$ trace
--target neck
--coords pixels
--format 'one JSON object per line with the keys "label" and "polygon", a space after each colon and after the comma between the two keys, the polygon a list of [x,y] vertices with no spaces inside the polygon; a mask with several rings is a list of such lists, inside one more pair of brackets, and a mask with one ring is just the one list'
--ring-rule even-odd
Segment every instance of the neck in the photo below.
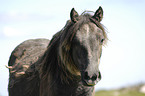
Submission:
{"label": "neck", "polygon": [[93,90],[94,88],[93,87],[89,87],[83,86],[81,82],[79,81],[80,82],[73,81],[69,81],[69,85],[68,83],[57,82],[55,83],[53,88],[52,89],[53,95],[51,96],[92,96]]}
{"label": "neck", "polygon": [[75,79],[72,79],[72,80],[68,78],[65,78],[68,80],[63,81],[61,75],[63,74],[58,74],[61,76],[57,77],[53,75],[50,76],[52,77],[51,80],[46,80],[48,81],[48,85],[50,86],[46,86],[46,90],[47,89],[43,94],[45,94],[40,96],[94,96],[92,95],[93,93],[94,87],[92,87],[84,86],[81,81],[82,80],[77,79],[79,77],[74,77]]}

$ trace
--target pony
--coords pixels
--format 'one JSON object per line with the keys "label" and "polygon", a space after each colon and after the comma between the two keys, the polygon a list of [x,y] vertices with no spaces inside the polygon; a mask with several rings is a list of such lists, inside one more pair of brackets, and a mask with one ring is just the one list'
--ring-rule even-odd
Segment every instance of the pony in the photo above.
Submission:
{"label": "pony", "polygon": [[88,12],[84,12],[80,16],[73,7],[70,13],[70,18],[67,22],[63,29],[58,32],[53,36],[51,40],[45,39],[31,39],[23,42],[15,48],[12,52],[8,63],[9,73],[9,81],[8,88],[9,96],[94,96],[94,87],[101,79],[101,74],[99,70],[99,65],[102,52],[102,47],[107,40],[107,34],[104,27],[101,23],[103,16],[103,10],[101,6],[92,15]]}

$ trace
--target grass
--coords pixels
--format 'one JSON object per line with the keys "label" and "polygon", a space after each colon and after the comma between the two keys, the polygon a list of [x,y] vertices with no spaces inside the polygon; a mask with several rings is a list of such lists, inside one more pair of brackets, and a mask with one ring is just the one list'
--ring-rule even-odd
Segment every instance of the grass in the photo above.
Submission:
{"label": "grass", "polygon": [[107,91],[104,90],[96,92],[95,96],[145,96],[145,94],[142,93],[136,90],[113,90]]}

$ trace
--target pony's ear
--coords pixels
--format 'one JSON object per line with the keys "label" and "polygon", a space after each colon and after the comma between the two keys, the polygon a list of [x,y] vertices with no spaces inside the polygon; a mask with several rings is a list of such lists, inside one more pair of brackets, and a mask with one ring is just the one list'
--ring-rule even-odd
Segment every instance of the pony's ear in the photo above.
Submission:
{"label": "pony's ear", "polygon": [[79,15],[75,10],[73,7],[70,14],[71,22],[72,20],[75,24],[79,19]]}
{"label": "pony's ear", "polygon": [[94,18],[98,21],[100,22],[103,18],[103,10],[101,6],[100,6],[96,12],[95,13],[93,17]]}

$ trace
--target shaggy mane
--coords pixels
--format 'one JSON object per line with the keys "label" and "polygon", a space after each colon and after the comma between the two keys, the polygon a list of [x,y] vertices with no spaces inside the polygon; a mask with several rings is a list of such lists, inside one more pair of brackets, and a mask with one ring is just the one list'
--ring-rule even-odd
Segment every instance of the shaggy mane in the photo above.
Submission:
{"label": "shaggy mane", "polygon": [[[72,79],[74,75],[80,75],[79,71],[73,62],[72,58],[71,57],[70,50],[71,46],[71,42],[75,34],[83,24],[86,24],[90,22],[94,23],[98,27],[103,31],[103,34],[105,38],[106,41],[107,39],[107,35],[104,28],[102,24],[93,18],[91,17],[93,16],[87,13],[83,13],[79,18],[81,19],[76,23],[74,23],[70,20],[69,19],[63,29],[54,35],[47,48],[47,50],[44,55],[43,57],[43,61],[41,69],[41,75],[40,77],[44,79],[44,78],[48,78],[49,74],[56,74],[55,78],[56,77],[57,79],[60,75],[61,79],[61,81],[65,81],[67,82],[66,78],[70,78]],[[52,78],[51,76],[49,79]],[[57,75],[58,73],[59,75],[59,76]]]}

